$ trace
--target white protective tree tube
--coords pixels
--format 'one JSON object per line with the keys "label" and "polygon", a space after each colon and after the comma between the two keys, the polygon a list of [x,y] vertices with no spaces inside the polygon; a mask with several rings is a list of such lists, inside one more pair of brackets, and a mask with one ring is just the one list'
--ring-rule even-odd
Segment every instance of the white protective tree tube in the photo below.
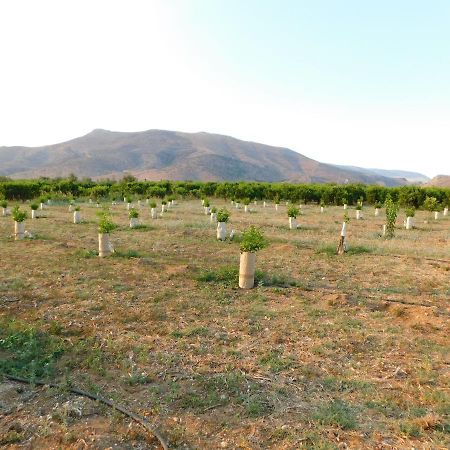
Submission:
{"label": "white protective tree tube", "polygon": [[109,233],[100,233],[98,234],[99,246],[99,257],[105,257],[110,255],[113,250],[110,240],[110,236]]}
{"label": "white protective tree tube", "polygon": [[156,208],[151,208],[151,218],[153,219],[157,219],[157,213]]}
{"label": "white protective tree tube", "polygon": [[73,216],[73,223],[75,224],[79,224],[81,221],[81,216],[80,211],[74,211]]}
{"label": "white protective tree tube", "polygon": [[289,229],[297,229],[297,222],[296,218],[292,217],[289,217]]}
{"label": "white protective tree tube", "polygon": [[40,210],[43,210],[44,208],[44,203],[41,202],[40,205]]}
{"label": "white protective tree tube", "polygon": [[139,224],[139,219],[135,217],[131,218],[130,219],[130,228],[134,228],[138,226]]}
{"label": "white protective tree tube", "polygon": [[211,211],[210,207],[204,207],[204,213],[205,215],[209,215],[211,212]]}
{"label": "white protective tree tube", "polygon": [[343,207],[344,210],[347,210],[348,206],[347,204],[344,204]]}
{"label": "white protective tree tube", "polygon": [[36,210],[32,210],[31,213],[31,217],[32,219],[36,219],[37,217],[37,212]]}
{"label": "white protective tree tube", "polygon": [[380,212],[379,208],[375,208],[375,213],[374,214],[377,218],[379,215],[379,210]]}
{"label": "white protective tree tube", "polygon": [[166,210],[166,205],[162,205],[161,207],[161,211],[163,214]]}
{"label": "white protective tree tube", "polygon": [[356,215],[356,220],[360,220],[361,218],[361,210],[357,210],[355,211]]}
{"label": "white protective tree tube", "polygon": [[443,216],[447,216],[448,214],[448,207],[445,207],[443,211]]}
{"label": "white protective tree tube", "polygon": [[434,219],[437,220],[438,220],[439,216],[439,212],[437,211],[435,211],[434,214]]}
{"label": "white protective tree tube", "polygon": [[239,287],[243,289],[249,289],[253,288],[254,284],[255,269],[256,261],[256,253],[252,252],[242,252],[240,255],[239,283]]}
{"label": "white protective tree tube", "polygon": [[248,205],[245,205],[244,208],[244,212],[247,213],[248,211]]}
{"label": "white protective tree tube", "polygon": [[70,213],[71,211],[72,213],[73,207],[73,205],[70,204],[68,209]]}
{"label": "white protective tree tube", "polygon": [[2,208],[2,215],[3,217],[7,216],[7,208]]}
{"label": "white protective tree tube", "polygon": [[382,231],[382,236],[386,236],[386,224],[383,224]]}
{"label": "white protective tree tube", "polygon": [[215,223],[217,220],[217,213],[211,213],[210,217],[210,221],[211,223]]}
{"label": "white protective tree tube", "polygon": [[15,240],[20,240],[24,239],[25,229],[25,223],[23,222],[16,222],[15,220],[14,225],[14,232]]}
{"label": "white protective tree tube", "polygon": [[323,213],[324,211],[324,207],[321,206],[320,208],[320,212]]}
{"label": "white protective tree tube", "polygon": [[220,240],[224,241],[226,238],[226,222],[218,222],[217,227],[217,239]]}
{"label": "white protective tree tube", "polygon": [[406,220],[405,228],[408,230],[409,230],[413,229],[414,225],[413,221],[413,217],[407,217]]}
{"label": "white protective tree tube", "polygon": [[278,210],[279,204],[275,204],[275,208],[277,212]]}
{"label": "white protective tree tube", "polygon": [[266,201],[263,202],[263,207],[266,208]]}
{"label": "white protective tree tube", "polygon": [[347,251],[348,247],[347,246],[347,240],[346,236],[347,228],[347,222],[343,222],[341,232],[341,236],[343,239],[343,243],[344,251]]}
{"label": "white protective tree tube", "polygon": [[240,205],[239,201],[238,203],[237,201],[235,204],[236,209],[239,209]]}
{"label": "white protective tree tube", "polygon": [[126,208],[128,210],[132,209],[131,208],[131,203],[128,202]]}

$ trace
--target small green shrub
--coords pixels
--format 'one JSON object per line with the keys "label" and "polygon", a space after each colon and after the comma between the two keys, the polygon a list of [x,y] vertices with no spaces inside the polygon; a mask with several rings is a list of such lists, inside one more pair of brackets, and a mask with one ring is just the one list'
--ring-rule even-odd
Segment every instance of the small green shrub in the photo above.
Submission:
{"label": "small green shrub", "polygon": [[0,206],[3,208],[7,208],[8,204],[7,201],[3,200],[0,202]]}
{"label": "small green shrub", "polygon": [[74,211],[80,211],[80,206],[75,206],[74,209]]}
{"label": "small green shrub", "polygon": [[22,222],[27,218],[27,214],[26,211],[22,211],[19,206],[17,206],[13,208],[12,215],[14,221],[17,222]]}
{"label": "small green shrub", "polygon": [[157,207],[157,203],[153,201],[152,202],[151,201],[149,205],[150,207],[151,208],[155,208]]}
{"label": "small green shrub", "polygon": [[217,213],[217,208],[216,207],[212,207],[211,209],[211,213]]}
{"label": "small green shrub", "polygon": [[217,213],[217,221],[220,223],[226,223],[229,221],[230,213],[226,208],[221,208]]}
{"label": "small green shrub", "polygon": [[126,202],[128,203],[132,203],[132,198],[128,196],[126,198]]}
{"label": "small green shrub", "polygon": [[167,201],[164,200],[160,203],[163,205],[167,205]]}
{"label": "small green shrub", "polygon": [[399,207],[397,203],[394,203],[389,194],[388,194],[385,201],[386,215],[386,238],[390,238],[394,237],[395,231],[395,224],[397,217]]}
{"label": "small green shrub", "polygon": [[297,218],[300,212],[299,208],[298,208],[294,206],[289,206],[287,213],[288,217]]}
{"label": "small green shrub", "polygon": [[207,199],[205,199],[204,202],[204,207],[209,207],[210,205],[210,201]]}
{"label": "small green shrub", "polygon": [[358,210],[362,210],[362,205],[360,204],[358,204],[355,209]]}
{"label": "small green shrub", "polygon": [[435,197],[431,197],[427,196],[423,203],[423,208],[431,212],[433,211],[437,211],[438,209],[439,208],[437,199]]}
{"label": "small green shrub", "polygon": [[411,207],[405,209],[405,213],[407,217],[414,217],[415,215],[415,208]]}
{"label": "small green shrub", "polygon": [[375,202],[374,207],[376,209],[381,209],[382,207],[381,203],[379,202]]}
{"label": "small green shrub", "polygon": [[139,213],[136,208],[131,208],[129,212],[129,216],[130,220],[132,218],[137,218],[139,217]]}
{"label": "small green shrub", "polygon": [[268,246],[268,242],[264,235],[263,235],[262,231],[253,226],[251,226],[245,230],[242,236],[240,247],[241,252],[256,252]]}
{"label": "small green shrub", "polygon": [[116,225],[112,222],[111,216],[106,212],[105,212],[100,215],[100,219],[98,227],[98,232],[102,234],[110,233],[111,232],[115,229],[116,229]]}
{"label": "small green shrub", "polygon": [[30,206],[31,210],[38,210],[39,206],[38,204],[34,203],[33,202]]}

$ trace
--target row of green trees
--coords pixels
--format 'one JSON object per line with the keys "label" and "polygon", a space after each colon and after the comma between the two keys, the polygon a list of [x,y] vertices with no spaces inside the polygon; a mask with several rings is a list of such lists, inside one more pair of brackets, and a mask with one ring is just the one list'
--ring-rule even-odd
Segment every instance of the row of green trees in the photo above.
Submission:
{"label": "row of green trees", "polygon": [[95,182],[91,180],[63,179],[15,180],[0,181],[0,199],[13,200],[27,200],[43,196],[59,199],[67,199],[83,197],[95,200],[110,199],[121,199],[126,196],[161,198],[171,195],[194,198],[215,197],[231,199],[273,200],[308,203],[322,203],[328,205],[340,205],[344,203],[354,205],[361,200],[368,204],[384,203],[388,195],[401,206],[418,208],[422,207],[427,197],[433,197],[441,205],[450,204],[450,188],[444,188],[411,186],[391,187],[357,184],[299,184],[256,182],[208,182],[186,181],[138,181],[129,176],[120,181],[108,180]]}

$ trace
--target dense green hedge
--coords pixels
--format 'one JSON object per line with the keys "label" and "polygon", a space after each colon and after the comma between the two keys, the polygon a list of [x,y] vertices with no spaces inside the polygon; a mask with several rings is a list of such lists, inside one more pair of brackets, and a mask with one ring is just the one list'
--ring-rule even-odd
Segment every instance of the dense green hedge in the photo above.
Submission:
{"label": "dense green hedge", "polygon": [[183,197],[201,198],[205,196],[232,199],[261,199],[311,203],[318,203],[322,201],[326,204],[341,205],[345,199],[349,205],[353,205],[360,199],[367,203],[372,204],[377,202],[384,203],[387,193],[391,195],[392,199],[403,206],[421,207],[426,197],[435,197],[442,206],[450,203],[450,188],[442,188],[407,186],[389,188],[380,186],[357,184],[338,185],[334,184],[301,184],[250,182],[219,182],[163,181],[156,182],[144,181],[137,181],[129,177],[121,181],[115,181],[111,180],[94,182],[90,180],[64,179],[16,180],[0,181],[0,199],[15,200],[27,200],[42,196],[48,196],[58,199],[67,199],[81,197],[96,199],[121,199],[125,196],[140,197],[157,197],[162,198],[168,195],[177,195]]}

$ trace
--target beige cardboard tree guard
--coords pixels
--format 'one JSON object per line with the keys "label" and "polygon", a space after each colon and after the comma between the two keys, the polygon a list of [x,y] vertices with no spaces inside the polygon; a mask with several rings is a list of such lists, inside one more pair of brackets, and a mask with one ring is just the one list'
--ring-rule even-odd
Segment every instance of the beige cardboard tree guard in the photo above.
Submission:
{"label": "beige cardboard tree guard", "polygon": [[254,284],[255,271],[256,263],[256,253],[250,252],[242,252],[240,255],[239,283],[239,287],[245,289],[249,289],[253,288]]}

